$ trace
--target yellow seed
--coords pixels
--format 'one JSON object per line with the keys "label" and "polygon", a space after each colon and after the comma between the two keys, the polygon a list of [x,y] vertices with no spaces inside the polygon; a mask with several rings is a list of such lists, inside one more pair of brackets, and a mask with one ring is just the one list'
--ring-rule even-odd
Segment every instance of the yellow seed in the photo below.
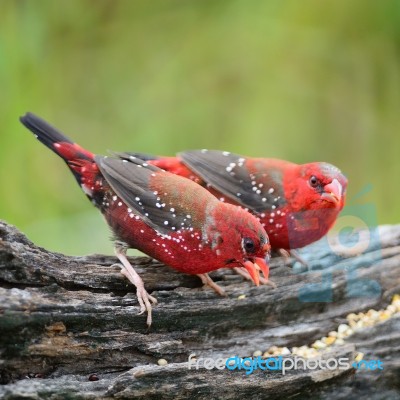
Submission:
{"label": "yellow seed", "polygon": [[325,339],[324,342],[325,343],[329,346],[333,344],[336,340],[336,338],[331,336],[327,336],[329,337],[323,338]]}
{"label": "yellow seed", "polygon": [[361,320],[357,322],[355,329],[358,330],[362,329],[364,326],[364,322]]}
{"label": "yellow seed", "polygon": [[273,353],[277,351],[278,351],[278,347],[276,346],[271,346],[268,351],[269,353]]}
{"label": "yellow seed", "polygon": [[371,326],[375,325],[375,321],[367,319],[366,320],[362,322],[364,322],[364,327],[373,327]]}
{"label": "yellow seed", "polygon": [[380,315],[379,320],[382,321],[389,319],[391,317],[391,313],[389,311],[385,310],[380,313]]}
{"label": "yellow seed", "polygon": [[340,324],[338,327],[338,332],[339,334],[343,334],[348,328],[349,330],[349,326],[346,324]]}
{"label": "yellow seed", "polygon": [[320,340],[318,340],[316,341],[312,344],[312,347],[315,349],[323,349],[327,347],[327,345]]}
{"label": "yellow seed", "polygon": [[298,354],[299,350],[299,348],[297,347],[292,347],[292,352],[290,353],[294,354]]}
{"label": "yellow seed", "polygon": [[397,308],[397,311],[400,311],[400,295],[396,295],[393,297],[392,304],[393,305]]}
{"label": "yellow seed", "polygon": [[330,337],[334,337],[335,339],[338,335],[338,333],[336,331],[332,331],[328,333],[329,338]]}
{"label": "yellow seed", "polygon": [[338,345],[343,345],[345,343],[343,339],[344,338],[340,338],[336,339],[336,340],[335,344]]}
{"label": "yellow seed", "polygon": [[357,362],[358,362],[362,360],[363,360],[364,354],[360,352],[356,355],[355,360]]}
{"label": "yellow seed", "polygon": [[345,337],[350,336],[355,332],[349,327],[344,333],[344,335]]}
{"label": "yellow seed", "polygon": [[158,363],[159,366],[164,366],[168,364],[168,361],[164,359],[159,359],[157,363]]}
{"label": "yellow seed", "polygon": [[239,300],[245,299],[246,297],[247,296],[243,294],[241,295],[240,295],[236,298]]}
{"label": "yellow seed", "polygon": [[351,313],[346,317],[348,321],[352,320],[353,320],[353,321],[358,319],[358,315],[354,314],[356,313]]}
{"label": "yellow seed", "polygon": [[302,346],[297,349],[297,354],[300,356],[305,357],[305,356],[309,350],[311,348],[305,345]]}
{"label": "yellow seed", "polygon": [[379,312],[371,309],[367,312],[367,316],[368,316],[372,319],[378,319],[379,317]]}
{"label": "yellow seed", "polygon": [[254,351],[253,356],[253,357],[257,357],[262,356],[263,353],[261,352],[263,351],[258,350]]}
{"label": "yellow seed", "polygon": [[282,356],[283,355],[287,355],[291,354],[290,350],[286,347],[283,347],[281,351]]}
{"label": "yellow seed", "polygon": [[306,357],[307,351],[307,350],[302,349],[298,349],[297,353],[295,354],[301,357]]}
{"label": "yellow seed", "polygon": [[307,355],[307,358],[310,358],[319,356],[318,351],[314,349],[309,349],[309,351]]}
{"label": "yellow seed", "polygon": [[397,311],[397,307],[392,304],[391,304],[387,307],[387,311],[391,313],[392,314],[396,313]]}
{"label": "yellow seed", "polygon": [[349,323],[350,327],[354,329],[357,325],[358,322],[354,321],[356,320],[349,320]]}

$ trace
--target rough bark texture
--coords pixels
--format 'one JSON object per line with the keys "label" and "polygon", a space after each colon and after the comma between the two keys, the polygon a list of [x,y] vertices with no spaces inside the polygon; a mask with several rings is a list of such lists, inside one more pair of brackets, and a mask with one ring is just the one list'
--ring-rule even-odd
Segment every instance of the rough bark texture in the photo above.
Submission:
{"label": "rough bark texture", "polygon": [[[272,398],[358,398],[366,394],[369,398],[400,398],[400,315],[394,317],[371,328],[366,328],[349,337],[344,344],[321,353],[321,358],[346,357],[352,359],[357,352],[363,352],[365,359],[381,359],[384,363],[384,371],[355,371],[352,367],[342,370],[300,370],[287,372],[258,370],[247,376],[243,371],[188,369],[188,355],[194,353],[199,357],[251,356],[255,350],[266,350],[273,345],[289,347],[307,345],[336,329],[349,313],[386,307],[394,293],[400,293],[400,226],[384,226],[370,235],[371,243],[363,253],[345,258],[339,255],[323,240],[303,250],[303,257],[308,261],[308,268],[289,268],[291,261],[275,257],[271,263],[271,279],[278,285],[277,290],[269,286],[255,287],[230,270],[218,271],[211,275],[226,290],[228,297],[220,298],[209,288],[202,288],[198,277],[180,274],[147,257],[131,258],[132,263],[141,275],[148,290],[160,301],[154,310],[152,327],[148,331],[144,315],[137,315],[138,307],[134,289],[120,273],[114,257],[98,255],[82,257],[72,257],[50,252],[36,246],[13,227],[3,222],[0,226],[0,379],[0,397],[7,399],[72,399],[195,398],[200,399],[219,398],[223,399],[267,397]],[[168,366],[159,366],[156,361],[161,358],[168,360]],[[100,380],[90,381],[89,376],[95,373]]]}

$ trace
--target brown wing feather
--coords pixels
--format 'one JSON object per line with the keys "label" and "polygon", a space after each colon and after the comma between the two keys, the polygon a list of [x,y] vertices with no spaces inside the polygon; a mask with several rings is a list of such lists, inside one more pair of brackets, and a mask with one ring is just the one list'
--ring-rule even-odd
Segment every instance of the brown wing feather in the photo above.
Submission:
{"label": "brown wing feather", "polygon": [[253,159],[251,163],[248,159],[237,154],[213,150],[195,150],[183,152],[178,155],[184,164],[192,170],[204,180],[209,185],[226,196],[247,208],[260,213],[280,207],[286,203],[282,186],[282,178],[281,171],[277,168],[271,167],[269,168],[260,160]]}
{"label": "brown wing feather", "polygon": [[[170,174],[137,158],[129,162],[125,160],[96,156],[95,160],[101,171],[104,177],[114,191],[125,203],[130,208],[144,220],[147,224],[160,233],[167,234],[180,229],[187,229],[192,227],[193,220],[187,217],[189,210],[183,209],[180,204],[174,204],[164,193],[168,186],[160,187],[156,190],[152,189],[151,181],[155,179],[156,174]],[[171,174],[172,179],[179,178]]]}

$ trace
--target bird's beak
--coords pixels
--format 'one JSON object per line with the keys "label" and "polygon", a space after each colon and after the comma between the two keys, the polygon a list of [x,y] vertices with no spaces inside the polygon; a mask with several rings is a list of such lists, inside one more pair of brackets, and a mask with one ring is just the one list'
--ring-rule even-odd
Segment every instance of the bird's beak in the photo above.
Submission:
{"label": "bird's beak", "polygon": [[328,201],[332,202],[338,205],[341,201],[343,193],[343,188],[339,181],[337,179],[333,179],[331,183],[324,186],[324,193],[320,196],[324,199]]}
{"label": "bird's beak", "polygon": [[264,259],[257,257],[256,259],[255,257],[255,262],[253,262],[249,260],[243,263],[243,265],[249,273],[252,279],[256,286],[259,286],[260,278],[259,270],[260,271],[261,270],[266,280],[268,280],[269,274],[269,267],[265,261]]}

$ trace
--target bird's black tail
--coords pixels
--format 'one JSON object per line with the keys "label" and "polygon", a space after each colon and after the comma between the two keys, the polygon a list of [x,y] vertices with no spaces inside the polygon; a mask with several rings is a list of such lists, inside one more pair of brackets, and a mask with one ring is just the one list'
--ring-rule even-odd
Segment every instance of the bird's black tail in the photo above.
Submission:
{"label": "bird's black tail", "polygon": [[28,112],[24,116],[20,117],[20,122],[34,134],[37,138],[41,142],[52,150],[56,152],[53,144],[62,142],[65,143],[73,144],[73,142],[59,131],[55,128],[39,117],[32,113]]}
{"label": "bird's black tail", "polygon": [[82,184],[82,174],[80,169],[86,164],[94,162],[94,154],[84,149],[80,146],[72,141],[58,130],[39,117],[32,113],[29,112],[20,118],[21,123],[31,131],[36,137],[42,143],[58,155],[66,162],[80,185]]}

